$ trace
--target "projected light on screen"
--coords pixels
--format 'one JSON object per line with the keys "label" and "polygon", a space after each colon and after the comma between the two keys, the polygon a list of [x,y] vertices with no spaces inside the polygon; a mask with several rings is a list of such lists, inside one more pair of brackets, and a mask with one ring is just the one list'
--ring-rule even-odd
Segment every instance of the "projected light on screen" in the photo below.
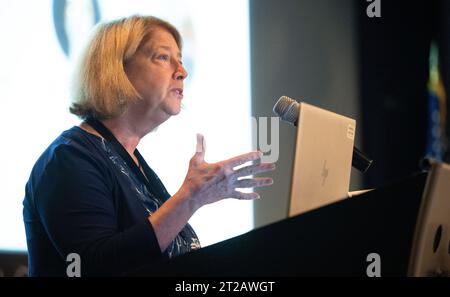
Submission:
{"label": "projected light on screen", "polygon": [[[206,162],[215,162],[252,150],[251,140],[248,2],[243,0],[197,1],[176,0],[80,1],[0,1],[0,25],[2,32],[0,83],[3,111],[0,123],[3,138],[0,156],[1,171],[0,204],[0,250],[26,250],[25,234],[22,219],[22,204],[25,184],[34,163],[50,142],[64,130],[78,124],[79,120],[69,113],[71,74],[79,53],[96,21],[113,19],[133,14],[152,15],[168,20],[179,29],[184,39],[183,59],[189,75],[185,85],[184,110],[177,116],[172,118],[142,140],[138,148],[172,194],[178,190],[186,174],[189,160],[195,152],[195,134],[199,132],[205,135],[207,145]],[[227,200],[200,209],[190,221],[204,246],[244,233],[253,228],[252,202]]]}

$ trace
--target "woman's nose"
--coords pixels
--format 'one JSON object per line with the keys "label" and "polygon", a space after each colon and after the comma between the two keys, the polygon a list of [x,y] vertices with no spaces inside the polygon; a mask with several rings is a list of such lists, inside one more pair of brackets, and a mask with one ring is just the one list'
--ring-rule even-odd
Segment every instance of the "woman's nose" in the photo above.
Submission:
{"label": "woman's nose", "polygon": [[175,73],[174,74],[174,78],[177,80],[183,80],[188,76],[188,72],[187,71],[180,62],[177,67],[177,69]]}

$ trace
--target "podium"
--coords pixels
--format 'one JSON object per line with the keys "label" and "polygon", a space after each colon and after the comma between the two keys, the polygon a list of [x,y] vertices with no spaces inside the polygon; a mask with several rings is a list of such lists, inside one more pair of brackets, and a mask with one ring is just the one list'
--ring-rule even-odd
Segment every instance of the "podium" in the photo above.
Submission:
{"label": "podium", "polygon": [[419,173],[406,179],[385,187],[379,188],[356,197],[346,199],[321,208],[256,229],[244,234],[169,260],[164,260],[134,272],[133,276],[214,277],[284,277],[307,276],[367,276],[367,268],[371,263],[368,259],[369,255],[375,253],[379,255],[381,276],[407,276],[416,226],[421,207],[422,196],[427,180],[427,173]]}

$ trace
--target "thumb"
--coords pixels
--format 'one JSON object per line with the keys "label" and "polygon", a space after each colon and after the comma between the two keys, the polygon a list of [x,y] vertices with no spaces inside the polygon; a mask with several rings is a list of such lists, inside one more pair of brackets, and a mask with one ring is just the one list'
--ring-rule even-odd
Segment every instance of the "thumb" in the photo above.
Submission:
{"label": "thumb", "polygon": [[205,140],[203,135],[198,133],[196,136],[197,136],[196,152],[194,156],[194,159],[198,162],[203,162],[206,148]]}

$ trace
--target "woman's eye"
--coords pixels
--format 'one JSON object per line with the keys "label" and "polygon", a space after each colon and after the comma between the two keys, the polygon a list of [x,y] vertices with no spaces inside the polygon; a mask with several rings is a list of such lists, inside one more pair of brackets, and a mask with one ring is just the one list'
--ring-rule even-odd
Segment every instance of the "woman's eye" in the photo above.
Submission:
{"label": "woman's eye", "polygon": [[168,61],[169,59],[169,55],[163,54],[164,55],[159,55],[158,58],[159,60]]}

